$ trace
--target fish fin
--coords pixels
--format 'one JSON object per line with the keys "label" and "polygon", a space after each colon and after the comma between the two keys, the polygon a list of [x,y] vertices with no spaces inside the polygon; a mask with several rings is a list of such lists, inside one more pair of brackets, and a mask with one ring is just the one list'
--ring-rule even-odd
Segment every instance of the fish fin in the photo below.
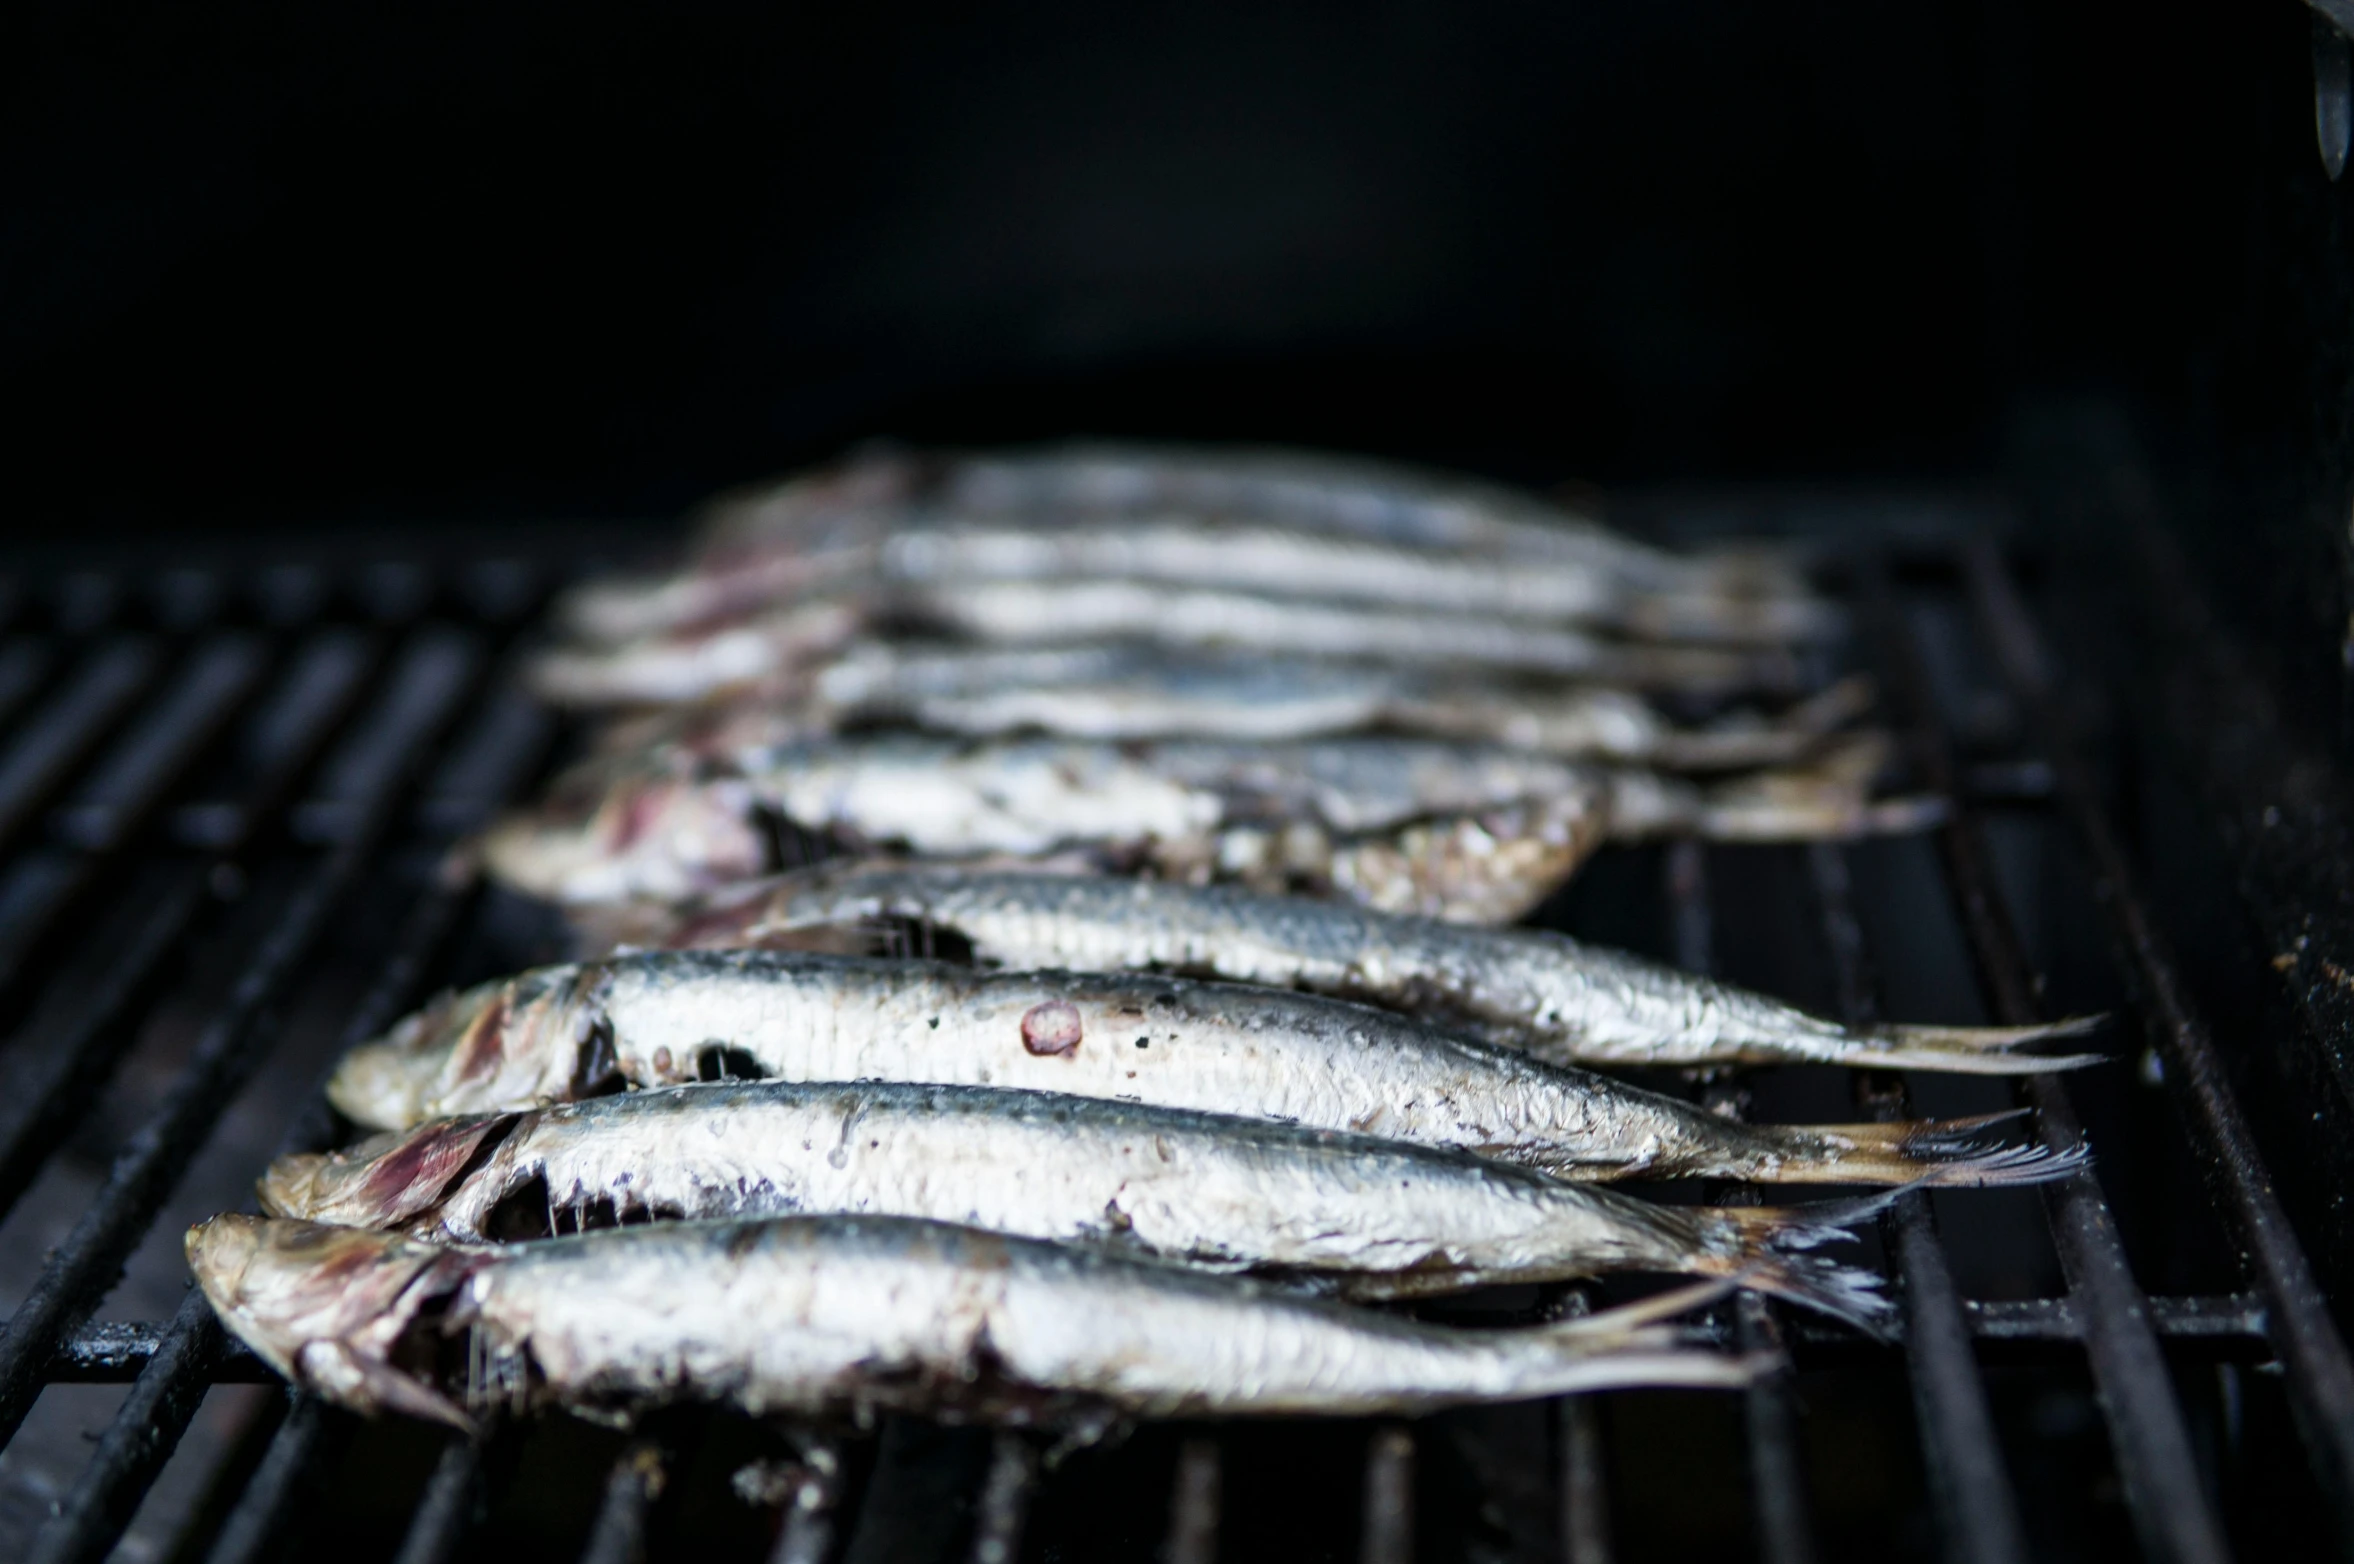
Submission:
{"label": "fish fin", "polygon": [[1889,1340],[1893,1308],[1876,1274],[1814,1253],[1821,1246],[1854,1240],[1852,1228],[1886,1210],[1896,1191],[1857,1198],[1775,1207],[1714,1207],[1691,1212],[1701,1230],[1695,1269],[1735,1279],[1741,1286],[1778,1296],[1833,1316],[1880,1340]]}
{"label": "fish fin", "polygon": [[2042,1183],[2069,1176],[2087,1164],[2089,1154],[2082,1145],[2058,1150],[2040,1143],[2004,1144],[1984,1138],[1983,1130],[2024,1113],[2025,1109],[1967,1118],[1808,1126],[1757,1126],[1763,1138],[1755,1164],[1732,1176],[1777,1183],[1925,1184],[1946,1187],[2001,1187]]}
{"label": "fish fin", "polygon": [[389,1229],[401,1227],[435,1206],[513,1130],[521,1116],[500,1113],[433,1121],[408,1132],[381,1133],[342,1153],[286,1155],[274,1161],[257,1183],[257,1198],[266,1214],[342,1226]]}
{"label": "fish fin", "polygon": [[1624,1339],[1630,1345],[1652,1339],[1646,1328],[1717,1301],[1744,1285],[1740,1274],[1709,1277],[1596,1313],[1567,1318],[1546,1328],[1564,1337]]}
{"label": "fish fin", "polygon": [[1885,1026],[1860,1034],[1864,1040],[1837,1053],[1836,1062],[1857,1067],[1931,1070],[1957,1074],[2010,1075],[2073,1069],[2107,1061],[2108,1055],[2096,1053],[2044,1055],[2012,1051],[2050,1039],[2080,1037],[2099,1029],[2107,1017],[2092,1014],[2024,1027],[1978,1027],[1902,1024]]}
{"label": "fish fin", "polygon": [[1749,713],[1698,728],[1673,732],[1660,739],[1655,757],[1660,765],[1678,769],[1711,770],[1755,766],[1785,766],[1800,762],[1831,739],[1843,726],[1872,709],[1878,694],[1870,677],[1856,674],[1840,680],[1765,721]]}

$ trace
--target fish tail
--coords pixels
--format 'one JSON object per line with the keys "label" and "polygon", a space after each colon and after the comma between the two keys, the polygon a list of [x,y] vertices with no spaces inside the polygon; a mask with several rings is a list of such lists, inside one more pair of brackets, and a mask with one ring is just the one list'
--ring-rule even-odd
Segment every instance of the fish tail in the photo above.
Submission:
{"label": "fish tail", "polygon": [[1536,1328],[1529,1343],[1544,1355],[1532,1379],[1543,1381],[1541,1393],[1558,1394],[1631,1387],[1742,1388],[1780,1364],[1779,1355],[1739,1357],[1688,1348],[1677,1331],[1661,1322],[1720,1300],[1742,1284],[1735,1277],[1709,1278],[1595,1313],[1565,1319]]}
{"label": "fish tail", "polygon": [[2022,1027],[1971,1027],[1904,1024],[1885,1026],[1866,1033],[1863,1045],[1839,1055],[1840,1062],[1862,1067],[1935,1070],[1953,1073],[2000,1075],[2071,1069],[2106,1061],[2103,1054],[2037,1055],[2013,1051],[2049,1039],[2080,1037],[2095,1031],[2106,1018],[2095,1014]]}
{"label": "fish tail", "polygon": [[1888,1339],[1893,1310],[1877,1275],[1814,1252],[1831,1244],[1854,1241],[1853,1227],[1881,1213],[1895,1197],[1892,1193],[1782,1207],[1712,1207],[1690,1211],[1697,1231],[1691,1267],[1706,1275],[1731,1278],[1742,1286],[1790,1300],[1838,1318],[1879,1339]]}
{"label": "fish tail", "polygon": [[1759,1139],[1745,1166],[1726,1175],[1763,1182],[1804,1183],[1923,1184],[1946,1187],[1999,1187],[2042,1183],[2068,1176],[2087,1164],[2088,1154],[2082,1145],[2059,1150],[2039,1143],[2007,1144],[1987,1137],[1983,1132],[2026,1111],[1954,1119],[1808,1126],[1755,1126]]}

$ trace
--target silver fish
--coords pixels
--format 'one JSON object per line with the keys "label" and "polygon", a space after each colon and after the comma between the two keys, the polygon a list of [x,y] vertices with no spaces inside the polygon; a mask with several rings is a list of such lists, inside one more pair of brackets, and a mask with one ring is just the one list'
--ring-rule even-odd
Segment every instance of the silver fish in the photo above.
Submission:
{"label": "silver fish", "polygon": [[1815,1207],[1672,1207],[1474,1157],[1394,1140],[1041,1092],[878,1083],[723,1082],[623,1094],[521,1114],[441,1120],[343,1152],[280,1158],[260,1182],[267,1214],[406,1232],[425,1241],[479,1243],[638,1221],[822,1214],[917,1216],[1039,1239],[1089,1243],[1213,1270],[1276,1272],[1321,1282],[1352,1298],[1399,1297],[1634,1270],[1729,1276],[1877,1330],[1887,1313],[1874,1277],[1809,1254],[1879,1207],[1877,1199]]}
{"label": "silver fish", "polygon": [[1319,660],[1163,652],[1128,644],[1012,649],[896,645],[863,640],[806,676],[723,701],[692,704],[610,722],[596,742],[601,754],[665,752],[721,766],[737,752],[827,736],[846,726],[900,721],[933,732],[988,738],[1027,733],[1100,740],[1195,738],[1266,741],[1305,739],[1380,729],[1580,759],[1601,759],[1694,771],[1786,764],[1802,758],[1873,704],[1869,680],[1847,678],[1771,717],[1744,709],[1689,728],[1669,722],[1652,703],[1626,689],[1552,684],[1528,690]]}
{"label": "silver fish", "polygon": [[1111,581],[1256,594],[1524,622],[1584,624],[1638,637],[1764,644],[1823,639],[1842,628],[1830,604],[1805,595],[1743,595],[1691,586],[1678,596],[1639,586],[1597,560],[1481,559],[1439,549],[1339,538],[1291,527],[1210,522],[1194,517],[1146,517],[1098,527],[953,524],[901,531],[881,547],[881,573],[889,580],[955,587],[983,582]]}
{"label": "silver fish", "polygon": [[900,1218],[790,1218],[738,1223],[681,1223],[599,1232],[502,1249],[452,1249],[355,1229],[225,1214],[191,1229],[186,1244],[191,1269],[227,1328],[298,1386],[359,1412],[400,1411],[474,1430],[480,1417],[550,1405],[619,1422],[664,1403],[725,1402],[753,1415],[870,1416],[881,1410],[1099,1431],[1119,1417],[1398,1412],[1636,1385],[1742,1386],[1762,1363],[1679,1349],[1649,1322],[1709,1300],[1721,1282],[1558,1325],[1482,1332],[1425,1324],[1124,1257]]}
{"label": "silver fish", "polygon": [[1697,1066],[1813,1062],[1876,1068],[2010,1075],[2100,1063],[2101,1055],[2042,1056],[2013,1052],[2021,1046],[2090,1031],[2093,1017],[2026,1027],[1879,1026],[1853,1029],[1756,993],[1544,930],[1467,927],[1324,901],[1156,881],[850,862],[826,865],[718,892],[699,904],[580,911],[589,956],[620,945],[662,949],[799,948],[828,935],[846,949],[863,929],[868,948],[945,936],[965,942],[979,961],[1006,968],[1165,972],[1292,988],[1403,1010],[1558,1064]]}
{"label": "silver fish", "polygon": [[992,973],[939,964],[772,952],[662,952],[533,971],[442,998],[345,1058],[330,1081],[329,1098],[355,1124],[393,1130],[456,1114],[526,1109],[628,1086],[682,1085],[712,1073],[807,1082],[890,1081],[1051,1092],[1269,1120],[1455,1148],[1573,1178],[1716,1177],[1782,1182],[2002,1184],[2035,1181],[2071,1170],[2076,1160],[2038,1147],[1992,1147],[1978,1136],[1989,1119],[1822,1126],[1758,1126],[1723,1119],[1687,1102],[1540,1061],[1373,1008],[1285,991],[1139,975]]}
{"label": "silver fish", "polygon": [[569,903],[691,895],[771,868],[766,817],[869,846],[897,845],[931,856],[1038,855],[1079,848],[1185,880],[1230,879],[1274,890],[1305,886],[1385,909],[1477,922],[1511,921],[1543,899],[1603,842],[1683,832],[1736,841],[1803,840],[1918,829],[1941,816],[1935,799],[1871,800],[1886,739],[1863,733],[1836,741],[1807,765],[1701,785],[1643,770],[1602,767],[1490,746],[1360,737],[1260,745],[1189,740],[1125,746],[1068,741],[959,742],[898,736],[843,737],[647,762],[599,756],[559,782],[545,803],[494,825],[479,844],[490,871],[523,892]]}
{"label": "silver fish", "polygon": [[785,604],[746,618],[617,643],[559,647],[534,659],[528,674],[533,688],[550,701],[579,706],[668,704],[754,690],[796,677],[864,626],[910,624],[991,645],[1039,646],[1127,640],[1180,649],[1214,648],[1297,657],[1345,658],[1411,669],[1443,668],[1576,678],[1629,687],[1709,695],[1796,688],[1798,665],[1786,652],[1771,648],[1734,649],[1606,639],[1578,630],[1477,616],[1387,609],[1123,580],[1083,579],[903,586]]}
{"label": "silver fish", "polygon": [[1131,517],[1171,512],[1274,523],[1338,536],[1437,550],[1460,556],[1526,561],[1580,561],[1607,568],[1623,579],[1664,589],[1705,587],[1757,595],[1804,590],[1789,554],[1751,547],[1688,555],[1649,545],[1610,529],[1594,518],[1521,491],[1456,474],[1357,457],[1271,448],[1075,443],[965,456],[945,469],[932,493],[936,506],[962,518],[1068,515]]}
{"label": "silver fish", "polygon": [[[963,457],[870,451],[781,484],[724,496],[707,511],[695,559],[677,575],[588,584],[559,604],[559,618],[577,634],[609,642],[706,623],[865,576],[912,580],[1113,576],[1212,586],[1248,586],[1410,606],[1570,617],[1613,611],[1634,634],[1815,635],[1836,622],[1785,558],[1750,549],[1689,556],[1635,542],[1588,519],[1496,486],[1360,461],[1283,452],[1070,447]],[[1618,601],[1631,591],[1651,598],[1632,614]],[[1499,575],[1496,565],[1527,567],[1522,580]]]}

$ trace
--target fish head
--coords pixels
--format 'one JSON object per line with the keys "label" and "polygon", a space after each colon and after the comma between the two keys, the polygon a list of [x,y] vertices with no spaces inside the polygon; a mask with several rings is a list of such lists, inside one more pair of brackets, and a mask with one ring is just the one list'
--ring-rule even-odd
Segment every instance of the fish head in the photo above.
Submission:
{"label": "fish head", "polygon": [[351,1050],[327,1087],[331,1102],[353,1122],[376,1129],[404,1129],[429,1120],[463,1114],[501,1112],[594,1095],[618,1083],[619,1071],[602,997],[608,974],[599,964],[546,968],[443,996],[406,1018],[380,1039]]}
{"label": "fish head", "polygon": [[346,1150],[320,1154],[292,1154],[275,1160],[257,1184],[257,1195],[265,1214],[354,1227],[395,1229],[432,1210],[487,1149],[495,1145],[516,1124],[516,1115],[484,1115],[430,1122],[406,1133],[392,1132],[373,1136]]}
{"label": "fish head", "polygon": [[760,874],[769,868],[770,849],[750,784],[735,778],[702,779],[660,771],[624,770],[604,776],[602,786],[585,798],[577,787],[563,790],[543,808],[511,814],[493,825],[479,840],[483,862],[496,879],[532,895],[567,903],[599,903],[632,898],[675,899]]}
{"label": "fish head", "polygon": [[226,1328],[290,1381],[363,1413],[394,1409],[472,1429],[467,1413],[432,1384],[409,1339],[430,1306],[447,1300],[475,1273],[497,1262],[494,1254],[421,1245],[390,1234],[228,1213],[196,1225],[184,1240],[189,1267]]}

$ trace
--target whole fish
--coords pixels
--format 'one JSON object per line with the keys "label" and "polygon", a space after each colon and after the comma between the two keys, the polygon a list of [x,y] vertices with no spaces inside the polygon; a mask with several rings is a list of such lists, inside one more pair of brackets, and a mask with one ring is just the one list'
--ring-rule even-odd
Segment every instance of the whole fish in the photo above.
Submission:
{"label": "whole fish", "polygon": [[616,643],[561,646],[532,661],[531,686],[546,699],[572,705],[644,705],[710,698],[791,679],[862,627],[901,625],[1000,646],[1070,645],[1118,639],[1176,648],[1351,659],[1415,669],[1437,668],[1576,678],[1629,687],[1708,695],[1795,688],[1798,666],[1786,652],[1627,641],[1551,625],[1110,579],[879,586],[765,608],[754,615]]}
{"label": "whole fish", "polygon": [[1750,991],[1543,930],[1474,928],[1318,900],[1144,880],[841,862],[727,889],[695,905],[652,904],[578,915],[590,956],[620,945],[657,949],[804,948],[821,937],[847,946],[863,931],[870,950],[959,939],[984,963],[1014,969],[1166,972],[1299,989],[1409,1012],[1555,1063],[1689,1066],[1810,1062],[1993,1075],[2064,1069],[2100,1062],[2097,1054],[2050,1057],[2012,1052],[2023,1045],[2087,1032],[2095,1022],[2083,1018],[2030,1027],[1846,1026]]}
{"label": "whole fish", "polygon": [[827,736],[848,727],[898,721],[938,733],[990,738],[1032,732],[1068,738],[1122,740],[1174,738],[1294,740],[1380,729],[1582,759],[1603,759],[1675,770],[1718,770],[1797,762],[1873,703],[1869,680],[1845,679],[1777,714],[1735,710],[1698,727],[1677,725],[1631,690],[1557,684],[1525,690],[1310,659],[1167,653],[1125,644],[1029,649],[912,647],[866,641],[803,677],[724,701],[692,704],[613,722],[597,738],[603,754],[668,753],[723,767],[737,752]]}
{"label": "whole fish", "polygon": [[1360,1300],[1637,1270],[1730,1276],[1878,1331],[1887,1312],[1872,1276],[1808,1254],[1878,1207],[1878,1199],[1816,1207],[1671,1207],[1491,1161],[1395,1140],[1050,1093],[883,1083],[719,1082],[605,1097],[526,1113],[440,1120],[339,1153],[282,1157],[261,1180],[262,1208],[271,1215],[406,1232],[425,1241],[483,1243],[641,1220],[831,1214],[924,1217],[1033,1238],[1097,1244],[1201,1268],[1296,1275]]}
{"label": "whole fish", "polygon": [[1721,1282],[1553,1326],[1481,1331],[1425,1324],[1124,1257],[900,1218],[801,1218],[628,1227],[501,1249],[452,1249],[362,1230],[224,1214],[190,1229],[188,1263],[227,1328],[296,1385],[358,1412],[399,1411],[474,1430],[482,1417],[549,1406],[617,1422],[674,1402],[726,1402],[751,1415],[871,1416],[882,1410],[1099,1432],[1122,1417],[1302,1413],[1357,1415],[1641,1385],[1742,1386],[1762,1363],[1677,1348],[1648,1322],[1707,1300]]}
{"label": "whole fish", "polygon": [[716,1075],[810,1082],[888,1081],[1042,1091],[1257,1118],[1455,1148],[1573,1178],[1716,1177],[1775,1182],[2002,1184],[2039,1181],[2076,1165],[2039,1147],[1992,1147],[1977,1136],[1989,1120],[1817,1126],[1751,1125],[1725,1119],[1685,1101],[1539,1061],[1370,1007],[1285,991],[1139,975],[993,973],[940,964],[775,952],[664,952],[541,969],[444,997],[343,1059],[328,1087],[334,1106],[359,1125],[392,1130],[455,1114],[519,1110],[630,1087],[677,1085]]}
{"label": "whole fish", "polygon": [[1640,542],[1587,515],[1521,491],[1457,474],[1356,457],[1274,448],[1071,444],[966,455],[941,469],[931,494],[938,510],[967,519],[1061,515],[1128,518],[1172,512],[1280,525],[1381,543],[1406,545],[1467,557],[1517,561],[1582,562],[1607,569],[1620,579],[1652,588],[1758,596],[1802,594],[1805,585],[1790,552],[1750,546],[1684,553]]}
{"label": "whole fish", "polygon": [[888,580],[956,587],[983,582],[1111,581],[1239,592],[1526,622],[1583,624],[1641,638],[1767,644],[1824,638],[1840,629],[1839,618],[1826,602],[1804,595],[1763,596],[1704,591],[1697,581],[1677,594],[1635,584],[1605,565],[1585,560],[1491,560],[1430,548],[1349,539],[1264,524],[1205,523],[1197,517],[1146,517],[1098,527],[955,524],[912,529],[893,536],[881,549],[881,571]]}
{"label": "whole fish", "polygon": [[1510,922],[1542,900],[1603,842],[1685,832],[1734,841],[1808,840],[1917,829],[1941,816],[1935,799],[1871,800],[1886,740],[1861,733],[1834,742],[1809,764],[1701,785],[1643,770],[1597,766],[1490,746],[1360,737],[1259,745],[1198,740],[1126,745],[1036,740],[978,742],[862,735],[739,749],[724,759],[595,757],[559,782],[542,805],[499,821],[479,843],[490,872],[523,892],[569,903],[685,896],[781,867],[772,844],[779,822],[863,847],[899,846],[931,856],[1038,855],[1081,849],[1177,879],[1236,879],[1268,890],[1307,887],[1382,908],[1476,922]]}
{"label": "whole fish", "polygon": [[676,631],[863,579],[951,582],[977,579],[1103,577],[1264,590],[1464,612],[1598,619],[1640,634],[1731,639],[1820,635],[1837,620],[1784,559],[1756,551],[1685,555],[1632,541],[1589,520],[1500,488],[1372,464],[1292,453],[1072,448],[961,457],[872,450],[779,485],[724,496],[707,512],[701,545],[685,570],[667,576],[589,583],[559,603],[559,618],[577,634],[605,643]]}

